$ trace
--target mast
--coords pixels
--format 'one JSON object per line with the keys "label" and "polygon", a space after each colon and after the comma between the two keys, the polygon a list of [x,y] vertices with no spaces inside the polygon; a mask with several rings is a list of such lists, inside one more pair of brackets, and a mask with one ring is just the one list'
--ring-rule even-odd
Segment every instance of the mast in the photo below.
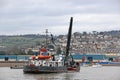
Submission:
{"label": "mast", "polygon": [[45,47],[47,47],[48,43],[47,41],[48,37],[48,30],[47,28],[45,34],[46,32],[46,43]]}
{"label": "mast", "polygon": [[69,32],[68,30],[67,42],[66,51],[65,62],[68,58],[68,57],[70,49],[70,45],[72,32],[72,29],[73,17],[71,17],[70,21]]}

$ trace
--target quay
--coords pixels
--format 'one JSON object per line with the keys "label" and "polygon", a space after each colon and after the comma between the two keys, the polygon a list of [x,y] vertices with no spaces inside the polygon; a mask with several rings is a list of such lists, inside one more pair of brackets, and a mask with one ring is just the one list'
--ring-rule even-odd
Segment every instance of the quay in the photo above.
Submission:
{"label": "quay", "polygon": [[[28,62],[26,61],[0,61],[0,67],[13,67],[17,65],[19,68],[19,66],[23,66],[26,65],[24,64]],[[104,63],[101,63],[102,66],[120,66],[120,62],[112,62],[108,64]],[[98,61],[94,61],[90,64],[88,65],[91,65],[97,63],[98,63]],[[80,60],[76,60],[74,61],[82,63],[82,61]]]}
{"label": "quay", "polygon": [[18,66],[22,66],[28,61],[0,61],[0,67],[9,67],[17,65]]}
{"label": "quay", "polygon": [[[101,64],[104,66],[120,66],[120,55],[116,54],[92,54],[88,53],[90,54],[72,54],[73,57],[76,62],[82,63],[83,61],[82,60],[84,56],[85,58],[84,62],[92,62],[94,65],[94,63],[103,62]],[[26,63],[30,56],[31,55],[16,55],[18,56],[14,55],[7,55],[8,60],[7,58],[7,60],[5,59],[6,55],[0,55],[0,67],[7,67],[16,66],[14,65],[22,66]],[[107,60],[111,62],[110,64],[106,64],[105,62],[107,62],[104,60]],[[115,62],[119,62],[119,64],[117,63]],[[119,60],[116,60],[117,59]]]}

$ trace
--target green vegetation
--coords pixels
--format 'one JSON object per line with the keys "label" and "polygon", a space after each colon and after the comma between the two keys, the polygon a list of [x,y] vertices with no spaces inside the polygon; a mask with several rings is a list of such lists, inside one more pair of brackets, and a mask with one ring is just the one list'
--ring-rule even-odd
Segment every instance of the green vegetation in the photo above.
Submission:
{"label": "green vegetation", "polygon": [[27,36],[0,36],[0,46],[4,46],[9,47],[18,45],[16,46],[21,47],[28,46],[35,45],[39,44],[45,40],[45,36],[41,37],[43,36],[37,35],[39,36],[33,35],[29,35],[29,37]]}
{"label": "green vegetation", "polygon": [[[1,50],[0,54],[25,54],[25,49],[28,48],[33,48],[34,47],[42,44],[45,43],[45,35],[35,35],[32,34],[28,35],[24,35],[10,36],[0,36],[0,52]],[[31,52],[30,53],[31,55]]]}

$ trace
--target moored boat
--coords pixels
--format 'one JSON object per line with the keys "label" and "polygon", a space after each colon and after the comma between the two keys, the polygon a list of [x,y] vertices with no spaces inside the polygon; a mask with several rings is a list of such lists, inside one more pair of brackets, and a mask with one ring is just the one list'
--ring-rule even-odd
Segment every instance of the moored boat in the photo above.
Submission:
{"label": "moored boat", "polygon": [[15,65],[16,66],[11,66],[10,69],[23,69],[23,66]]}
{"label": "moored boat", "polygon": [[100,65],[105,66],[120,66],[120,62],[115,62],[105,61],[107,62],[103,61],[105,62],[98,62]]}
{"label": "moored boat", "polygon": [[72,24],[73,18],[71,17],[69,30],[68,33],[68,37],[66,51],[65,55],[63,56],[55,54],[54,55],[51,51],[50,53],[50,49],[48,50],[45,48],[40,48],[39,55],[32,56],[28,61],[28,64],[27,62],[23,69],[24,73],[58,73],[67,72],[72,70],[73,71],[78,71],[80,70],[80,66],[78,62],[77,64],[72,57],[69,52],[70,46],[71,36],[72,28]]}
{"label": "moored boat", "polygon": [[63,62],[62,58],[57,59],[59,58],[55,58],[59,56],[57,55],[52,55],[52,52],[51,55],[49,52],[48,54],[47,48],[45,52],[41,51],[40,50],[40,55],[30,57],[30,58],[28,62],[29,63],[26,63],[25,67],[24,65],[24,70],[22,70],[26,73],[54,73],[63,72],[67,72],[67,69],[64,65],[64,60]]}
{"label": "moored boat", "polygon": [[102,67],[102,65],[98,63],[94,64],[91,66],[94,68],[98,68]]}
{"label": "moored boat", "polygon": [[[58,72],[67,72],[67,70],[66,67],[64,65],[63,61],[53,61],[53,60],[39,60],[39,61],[37,59],[33,61],[33,60],[30,61],[30,63],[25,66],[24,66],[24,71],[25,73],[58,73]],[[32,62],[32,63],[31,63]]]}

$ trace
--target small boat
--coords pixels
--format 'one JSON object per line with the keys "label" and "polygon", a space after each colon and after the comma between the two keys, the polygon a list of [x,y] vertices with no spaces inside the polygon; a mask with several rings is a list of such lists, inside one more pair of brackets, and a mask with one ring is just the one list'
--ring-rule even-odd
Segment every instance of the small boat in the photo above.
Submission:
{"label": "small boat", "polygon": [[99,68],[103,66],[98,63],[95,64],[93,64],[92,67],[95,68]]}
{"label": "small boat", "polygon": [[120,66],[120,62],[113,62],[107,61],[105,62],[98,62],[100,65],[105,66]]}
{"label": "small boat", "polygon": [[84,62],[84,63],[81,64],[82,67],[89,67],[90,65]]}
{"label": "small boat", "polygon": [[23,66],[22,66],[14,65],[16,66],[11,66],[10,69],[23,69]]}

